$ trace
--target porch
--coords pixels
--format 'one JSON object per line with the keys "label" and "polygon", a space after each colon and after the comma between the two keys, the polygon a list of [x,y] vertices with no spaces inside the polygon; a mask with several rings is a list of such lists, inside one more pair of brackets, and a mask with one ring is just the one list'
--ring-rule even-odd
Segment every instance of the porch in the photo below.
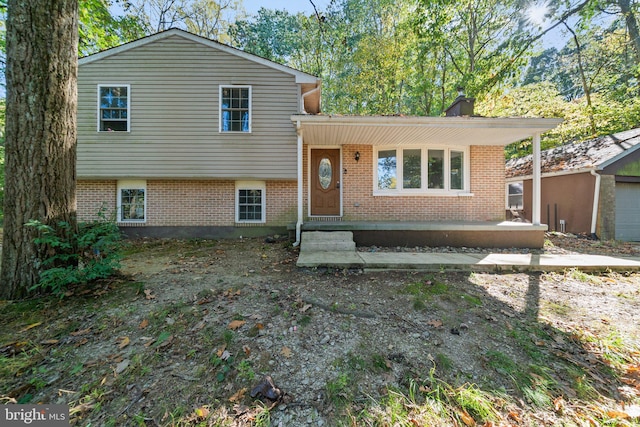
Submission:
{"label": "porch", "polygon": [[[313,220],[302,223],[301,229],[302,233],[306,231],[351,231],[356,246],[383,246],[387,247],[398,246],[406,247],[427,246],[473,247],[496,248],[542,248],[544,243],[544,234],[547,229],[547,224],[533,225],[529,223],[506,221],[496,222],[474,221],[428,221],[424,222],[412,221],[347,221]],[[295,232],[295,224],[289,227],[291,232]]]}

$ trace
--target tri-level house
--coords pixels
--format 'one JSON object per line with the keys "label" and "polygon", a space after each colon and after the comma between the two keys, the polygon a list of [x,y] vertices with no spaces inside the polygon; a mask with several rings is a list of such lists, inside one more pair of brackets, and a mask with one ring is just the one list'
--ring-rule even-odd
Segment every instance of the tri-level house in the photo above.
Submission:
{"label": "tri-level house", "polygon": [[452,117],[358,116],[334,116],[321,114],[321,81],[316,77],[175,28],[80,59],[78,77],[78,218],[92,220],[102,207],[115,214],[118,222],[128,234],[140,236],[206,237],[245,236],[288,232],[298,242],[304,230],[352,230],[357,244],[542,246],[545,226],[535,214],[531,224],[506,223],[504,204],[505,175],[503,146],[530,137],[538,147],[540,134],[558,125],[559,119],[474,117],[469,110],[472,100],[461,95],[448,111]]}

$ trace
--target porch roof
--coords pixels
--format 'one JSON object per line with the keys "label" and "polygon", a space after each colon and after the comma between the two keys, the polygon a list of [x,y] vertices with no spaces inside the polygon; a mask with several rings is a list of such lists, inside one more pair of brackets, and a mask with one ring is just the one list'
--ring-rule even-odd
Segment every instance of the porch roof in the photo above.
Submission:
{"label": "porch roof", "polygon": [[349,144],[382,145],[395,145],[399,146],[423,144],[470,145],[505,145],[525,139],[552,129],[561,123],[563,119],[551,118],[498,118],[476,117],[427,117],[405,116],[352,116],[308,115],[299,114],[290,116],[306,144],[319,145],[344,145]]}

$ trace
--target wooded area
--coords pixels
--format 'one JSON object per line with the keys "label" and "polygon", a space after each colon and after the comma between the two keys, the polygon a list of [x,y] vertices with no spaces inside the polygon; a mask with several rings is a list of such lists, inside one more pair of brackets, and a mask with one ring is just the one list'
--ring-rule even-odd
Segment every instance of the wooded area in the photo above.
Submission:
{"label": "wooded area", "polygon": [[[543,138],[543,148],[635,127],[639,124],[640,37],[638,27],[639,3],[632,0],[586,0],[567,2],[508,0],[425,1],[421,0],[336,0],[320,3],[307,0],[314,8],[314,14],[292,14],[286,11],[261,8],[255,16],[247,15],[240,0],[80,0],[79,5],[80,56],[84,56],[155,32],[178,27],[321,77],[323,81],[323,112],[330,114],[393,114],[439,116],[456,95],[458,87],[463,87],[467,95],[477,98],[477,114],[489,116],[530,116],[563,117],[566,123]],[[529,146],[527,142],[508,149],[508,156],[522,156]]]}

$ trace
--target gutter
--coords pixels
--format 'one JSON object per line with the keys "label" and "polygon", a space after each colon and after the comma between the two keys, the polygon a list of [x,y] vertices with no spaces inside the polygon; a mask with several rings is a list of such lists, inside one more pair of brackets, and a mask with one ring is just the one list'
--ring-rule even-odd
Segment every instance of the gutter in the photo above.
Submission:
{"label": "gutter", "polygon": [[[320,91],[320,84],[313,89],[309,91],[308,91],[301,95],[300,106],[299,110],[303,112],[305,114],[309,114],[305,109],[305,99],[307,96]],[[300,126],[299,120],[298,123],[298,130]]]}
{"label": "gutter", "polygon": [[590,172],[596,179],[595,183],[593,203],[592,211],[591,232],[591,237],[597,240],[596,230],[598,211],[601,176],[594,168]]}

